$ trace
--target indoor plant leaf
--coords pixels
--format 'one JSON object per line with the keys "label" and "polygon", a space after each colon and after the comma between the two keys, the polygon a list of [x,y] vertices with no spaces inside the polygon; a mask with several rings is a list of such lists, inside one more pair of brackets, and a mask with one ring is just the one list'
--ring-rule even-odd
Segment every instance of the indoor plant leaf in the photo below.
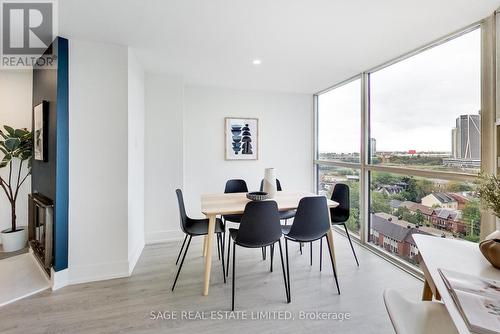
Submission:
{"label": "indoor plant leaf", "polygon": [[[31,172],[32,142],[32,133],[25,129],[16,129],[5,125],[4,128],[7,132],[0,131],[0,134],[4,141],[0,141],[0,151],[5,154],[3,158],[0,162],[0,168],[6,167],[10,168],[9,174],[21,175],[23,164],[13,165],[9,163],[15,158],[22,160],[22,161],[27,160],[28,176]],[[16,231],[16,226],[15,203],[19,189],[22,186],[23,182],[19,182],[19,177],[16,183],[15,179],[5,185],[3,189],[6,195],[10,199],[13,210],[11,225],[12,223],[12,230]],[[15,171],[11,170],[13,169],[18,169]]]}
{"label": "indoor plant leaf", "polygon": [[5,140],[5,148],[9,151],[13,151],[17,149],[21,143],[21,140],[18,138],[9,138]]}
{"label": "indoor plant leaf", "polygon": [[4,127],[6,131],[7,131],[9,135],[13,137],[14,135],[15,137],[15,131],[12,127],[5,125]]}
{"label": "indoor plant leaf", "polygon": [[16,137],[21,138],[25,136],[25,135],[29,132],[23,129],[15,129],[14,132]]}

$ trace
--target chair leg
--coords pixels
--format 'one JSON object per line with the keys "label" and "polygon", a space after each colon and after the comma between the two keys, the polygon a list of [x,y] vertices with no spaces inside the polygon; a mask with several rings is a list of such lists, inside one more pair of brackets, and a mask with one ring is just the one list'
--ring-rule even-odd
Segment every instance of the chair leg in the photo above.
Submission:
{"label": "chair leg", "polygon": [[232,273],[232,306],[231,310],[234,311],[235,292],[235,278],[236,280],[235,273],[235,253],[236,245],[233,241],[233,261],[232,266],[233,264]]}
{"label": "chair leg", "polygon": [[285,219],[285,227],[287,224],[287,219]]}
{"label": "chair leg", "polygon": [[267,252],[266,247],[262,247],[262,259],[265,260],[266,260],[267,254]]}
{"label": "chair leg", "polygon": [[174,291],[175,286],[179,276],[181,270],[187,253],[192,237],[193,236],[189,236],[189,239],[185,250],[179,267],[174,281],[173,285],[171,289],[171,291]]}
{"label": "chair leg", "polygon": [[271,245],[270,248],[270,272],[273,272],[273,263],[274,249],[274,245]]}
{"label": "chair leg", "polygon": [[285,242],[286,260],[287,274],[288,292],[288,303],[292,302],[291,301],[291,290],[290,283],[291,277],[290,279],[289,264],[288,245],[287,239],[285,237]]}
{"label": "chair leg", "polygon": [[177,265],[181,255],[186,241],[188,237],[188,235],[186,234],[180,250],[176,261],[176,265]]}
{"label": "chair leg", "polygon": [[219,261],[221,259],[220,248],[220,233],[217,233],[217,245],[218,257]]}
{"label": "chair leg", "polygon": [[312,266],[313,259],[312,248],[313,248],[312,246],[312,242],[310,242],[310,265]]}
{"label": "chair leg", "polygon": [[222,261],[223,279],[224,283],[226,283],[226,279],[224,255],[224,251],[225,237],[225,233],[220,233],[222,234],[220,237],[221,241],[221,253]]}
{"label": "chair leg", "polygon": [[340,293],[340,291],[337,277],[336,272],[335,265],[333,259],[332,251],[329,242],[327,242],[328,247],[331,261],[333,272],[337,289],[338,293],[339,295]]}
{"label": "chair leg", "polygon": [[300,254],[302,255],[303,254],[302,249],[302,244],[303,243],[299,242]]}
{"label": "chair leg", "polygon": [[359,266],[359,262],[358,261],[357,256],[353,247],[353,246],[348,229],[345,223],[343,224],[346,232],[346,234],[348,238],[351,248],[357,264],[357,266]]}
{"label": "chair leg", "polygon": [[228,245],[227,258],[226,271],[226,275],[227,277],[229,273],[230,257],[231,241],[231,237],[229,234],[228,239]]}
{"label": "chair leg", "polygon": [[281,263],[283,276],[285,289],[286,292],[287,302],[289,302],[289,293],[287,283],[285,268],[284,264],[282,247],[281,242],[281,240],[278,240],[280,253]]}
{"label": "chair leg", "polygon": [[322,269],[322,242],[323,238],[321,238],[320,241],[320,273]]}

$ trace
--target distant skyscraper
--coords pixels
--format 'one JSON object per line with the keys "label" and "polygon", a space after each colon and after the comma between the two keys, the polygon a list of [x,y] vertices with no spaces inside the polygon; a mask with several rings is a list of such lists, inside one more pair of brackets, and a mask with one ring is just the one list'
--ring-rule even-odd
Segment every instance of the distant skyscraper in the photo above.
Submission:
{"label": "distant skyscraper", "polygon": [[461,115],[456,120],[456,126],[452,130],[452,156],[457,159],[476,160],[480,160],[480,142],[481,138],[480,115]]}
{"label": "distant skyscraper", "polygon": [[370,148],[371,156],[375,156],[376,152],[376,139],[374,138],[370,138]]}

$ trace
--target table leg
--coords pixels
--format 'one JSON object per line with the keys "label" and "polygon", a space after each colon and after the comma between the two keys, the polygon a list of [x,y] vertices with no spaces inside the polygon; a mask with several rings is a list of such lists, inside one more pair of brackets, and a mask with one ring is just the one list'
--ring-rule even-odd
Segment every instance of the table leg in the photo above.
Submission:
{"label": "table leg", "polygon": [[422,300],[425,301],[432,301],[433,297],[437,300],[441,300],[441,297],[434,283],[427,267],[420,254],[418,254],[418,262],[422,271],[424,275],[424,286],[422,294]]}
{"label": "table leg", "polygon": [[202,253],[203,257],[206,257],[207,243],[207,236],[204,236],[203,239],[203,246]]}
{"label": "table leg", "polygon": [[209,218],[208,233],[206,237],[206,248],[205,267],[204,284],[203,295],[208,295],[210,279],[211,269],[213,241],[214,234],[216,221],[216,215],[209,215],[208,218]]}
{"label": "table leg", "polygon": [[[333,262],[335,265],[336,267],[335,253],[333,239],[333,233],[331,225],[330,228],[328,232],[327,233],[327,242],[329,243],[331,250],[332,258]],[[331,217],[330,208],[328,208],[328,212],[329,222],[331,222]]]}
{"label": "table leg", "polygon": [[330,229],[327,233],[327,241],[329,244],[332,251],[331,254],[333,262],[335,265],[336,267],[336,262],[335,255],[333,239],[333,232],[331,228]]}
{"label": "table leg", "polygon": [[425,301],[432,301],[433,297],[433,293],[431,288],[426,278],[424,281],[424,286],[422,294],[422,300]]}

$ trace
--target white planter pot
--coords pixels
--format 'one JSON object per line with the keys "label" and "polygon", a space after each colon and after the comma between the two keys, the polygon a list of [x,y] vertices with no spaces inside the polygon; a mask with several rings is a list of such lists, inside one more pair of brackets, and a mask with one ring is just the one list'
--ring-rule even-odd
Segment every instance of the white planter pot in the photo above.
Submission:
{"label": "white planter pot", "polygon": [[3,250],[5,252],[13,252],[21,249],[26,247],[28,239],[28,230],[26,226],[18,227],[18,231],[10,232],[11,229],[4,230],[0,234],[2,242]]}

